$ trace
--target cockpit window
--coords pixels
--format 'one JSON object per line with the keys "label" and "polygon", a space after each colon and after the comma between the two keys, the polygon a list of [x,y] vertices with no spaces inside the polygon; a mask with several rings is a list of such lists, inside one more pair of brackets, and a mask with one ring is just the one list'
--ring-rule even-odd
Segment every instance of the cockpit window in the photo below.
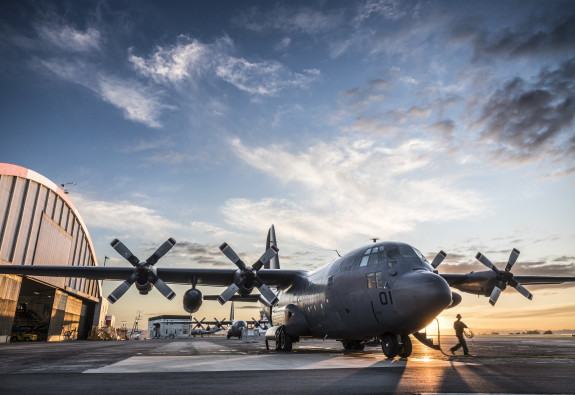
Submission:
{"label": "cockpit window", "polygon": [[426,258],[422,255],[420,251],[410,246],[401,246],[400,249],[403,256],[408,257],[416,257],[420,260],[409,260],[412,264],[412,270],[419,269],[424,269],[429,271],[433,271],[433,267],[429,263]]}
{"label": "cockpit window", "polygon": [[371,265],[374,265],[380,263],[385,262],[386,258],[386,251],[384,246],[378,246],[367,249],[361,259],[360,263],[360,267]]}

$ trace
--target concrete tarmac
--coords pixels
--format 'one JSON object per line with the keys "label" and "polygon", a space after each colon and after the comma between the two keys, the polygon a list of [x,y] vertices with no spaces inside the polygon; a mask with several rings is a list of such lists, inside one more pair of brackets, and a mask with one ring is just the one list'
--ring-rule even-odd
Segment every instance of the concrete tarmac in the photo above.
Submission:
{"label": "concrete tarmac", "polygon": [[[379,346],[368,346],[363,352],[345,352],[338,341],[305,340],[295,345],[293,353],[266,351],[263,339],[258,343],[243,343],[239,340],[211,337],[186,339],[100,342],[96,341],[75,341],[52,343],[13,343],[0,345],[0,394],[103,393],[247,393],[386,393],[575,393],[575,338],[554,336],[481,336],[468,341],[472,357],[448,356],[428,348],[413,338],[413,355],[407,359],[385,359]],[[447,351],[454,343],[454,336],[442,336],[442,348]]]}

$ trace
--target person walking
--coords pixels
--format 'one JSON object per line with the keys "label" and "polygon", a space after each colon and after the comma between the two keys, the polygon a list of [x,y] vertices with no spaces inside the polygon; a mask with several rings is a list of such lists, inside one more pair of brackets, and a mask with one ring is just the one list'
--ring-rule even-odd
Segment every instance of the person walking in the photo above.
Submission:
{"label": "person walking", "polygon": [[463,347],[464,355],[469,355],[469,352],[466,341],[464,337],[464,329],[468,328],[466,324],[461,320],[462,316],[459,314],[456,315],[457,320],[455,321],[453,326],[455,331],[456,336],[459,342],[453,347],[450,350],[453,355],[455,355],[455,351],[462,347]]}

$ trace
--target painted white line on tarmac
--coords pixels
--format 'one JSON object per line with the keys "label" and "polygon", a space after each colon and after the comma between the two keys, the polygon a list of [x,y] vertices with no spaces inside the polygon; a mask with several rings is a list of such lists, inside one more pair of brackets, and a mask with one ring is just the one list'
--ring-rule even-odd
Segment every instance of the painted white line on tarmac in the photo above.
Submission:
{"label": "painted white line on tarmac", "polygon": [[438,360],[389,360],[382,356],[376,356],[368,354],[359,354],[351,356],[339,356],[316,354],[293,354],[229,355],[221,355],[163,356],[136,356],[105,367],[87,370],[83,373],[104,373],[193,372],[242,371],[332,369],[365,368],[375,367],[384,368],[403,367],[407,366],[414,367],[439,367],[461,365],[469,365],[468,363]]}

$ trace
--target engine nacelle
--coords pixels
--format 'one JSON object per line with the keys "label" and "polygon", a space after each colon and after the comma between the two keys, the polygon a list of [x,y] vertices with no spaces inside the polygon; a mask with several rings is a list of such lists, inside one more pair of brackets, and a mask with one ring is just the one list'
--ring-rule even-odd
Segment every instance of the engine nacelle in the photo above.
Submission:
{"label": "engine nacelle", "polygon": [[190,289],[183,295],[183,306],[185,311],[191,314],[197,312],[200,308],[203,302],[203,297],[201,292],[197,289]]}
{"label": "engine nacelle", "polygon": [[138,282],[136,282],[135,285],[141,295],[145,295],[152,290],[153,286],[150,282],[147,282],[143,284],[141,284]]}
{"label": "engine nacelle", "polygon": [[452,287],[464,292],[479,295],[486,296],[490,296],[492,291],[496,284],[497,280],[495,274],[492,270],[487,271],[473,272],[466,274],[466,280],[464,283],[460,284],[455,283],[450,285]]}

